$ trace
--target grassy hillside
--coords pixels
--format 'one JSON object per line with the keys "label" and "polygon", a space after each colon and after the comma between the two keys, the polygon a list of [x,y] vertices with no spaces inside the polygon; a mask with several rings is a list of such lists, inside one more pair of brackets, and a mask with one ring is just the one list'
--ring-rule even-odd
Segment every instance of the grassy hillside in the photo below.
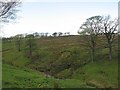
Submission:
{"label": "grassy hillside", "polygon": [[[83,82],[79,80],[75,79],[64,79],[66,80],[60,79],[55,79],[54,77],[48,76],[47,76],[43,73],[32,70],[25,68],[24,69],[22,68],[15,67],[10,65],[4,64],[3,65],[3,88],[70,88],[85,87],[91,87],[87,85]],[[70,83],[73,82],[75,83]]]}
{"label": "grassy hillside", "polygon": [[[73,87],[108,87],[106,88],[114,87],[118,87],[118,53],[117,36],[113,45],[113,60],[111,61],[108,60],[108,48],[106,48],[106,42],[105,38],[100,36],[98,40],[96,51],[95,62],[93,63],[90,62],[90,54],[89,49],[86,45],[85,41],[82,36],[65,36],[63,37],[46,37],[34,39],[37,45],[37,49],[33,52],[33,56],[31,58],[27,57],[27,53],[25,51],[25,39],[22,39],[21,52],[17,51],[17,49],[15,43],[16,43],[14,39],[10,41],[4,40],[3,41],[3,87],[39,87],[43,87],[45,84],[45,87],[68,87],[66,88]],[[38,85],[45,81],[43,80],[45,79],[49,81],[50,82],[46,84],[44,83],[43,86]],[[46,79],[46,75],[50,75],[49,79],[48,76]],[[41,74],[44,73],[43,75]]]}
{"label": "grassy hillside", "polygon": [[[51,87],[53,86],[53,83],[48,82],[47,84],[46,78],[48,81],[54,82],[53,79],[47,78],[43,75],[41,74],[43,73],[36,72],[32,70],[20,68],[5,64],[3,64],[3,88],[7,87],[12,88],[12,87],[17,88],[17,87],[21,88],[20,87],[24,88],[24,87],[28,88],[28,87],[30,88],[31,87],[33,88],[44,87],[44,85],[46,84],[45,88],[46,87],[48,86]],[[46,83],[44,83],[45,81]]]}
{"label": "grassy hillside", "polygon": [[102,62],[89,63],[89,64],[81,68],[77,69],[74,73],[72,77],[73,78],[80,80],[84,82],[86,82],[86,84],[91,86],[102,87],[102,88],[106,87],[107,88],[112,87],[116,88],[114,87],[118,87],[118,64],[117,60],[113,61],[110,61],[112,62],[106,61],[104,63]]}

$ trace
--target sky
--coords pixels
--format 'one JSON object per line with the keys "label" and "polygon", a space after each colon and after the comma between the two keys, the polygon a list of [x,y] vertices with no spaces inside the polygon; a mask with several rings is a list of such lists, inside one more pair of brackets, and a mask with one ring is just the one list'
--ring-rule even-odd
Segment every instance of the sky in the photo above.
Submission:
{"label": "sky", "polygon": [[[18,17],[15,22],[12,22],[4,25],[4,26],[2,29],[3,33],[2,33],[4,37],[8,37],[13,36],[17,34],[32,33],[36,32],[43,33],[41,32],[45,33],[47,32],[51,34],[55,32],[70,32],[70,33],[75,35],[79,29],[79,28],[83,22],[85,22],[86,19],[92,16],[99,15],[111,15],[112,18],[117,18],[118,16],[118,1],[112,0],[98,0],[96,3],[95,0],[88,0],[90,1],[86,0],[80,2],[80,0],[58,0],[36,0],[25,0],[27,1],[23,1],[22,5],[19,8],[20,11],[17,13],[17,17]],[[107,2],[104,2],[105,1]]]}

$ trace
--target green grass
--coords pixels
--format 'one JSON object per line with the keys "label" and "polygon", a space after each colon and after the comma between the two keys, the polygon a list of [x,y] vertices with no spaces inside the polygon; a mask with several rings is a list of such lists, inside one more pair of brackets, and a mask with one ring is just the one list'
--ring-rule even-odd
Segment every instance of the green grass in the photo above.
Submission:
{"label": "green grass", "polygon": [[13,51],[9,50],[4,52],[3,53],[3,57],[2,55],[3,59],[3,62],[5,62],[13,65],[16,66],[24,67],[26,64],[30,62],[30,60],[24,56],[25,55],[21,52],[15,51],[17,50],[11,50]]}
{"label": "green grass", "polygon": [[72,78],[78,79],[79,80],[83,80],[81,81],[85,82],[89,84],[93,83],[96,87],[104,87],[102,88],[107,87],[107,88],[109,87],[113,87],[117,88],[118,86],[118,64],[117,60],[113,61],[109,61],[99,62],[91,63],[87,65],[82,68],[77,69],[74,74]]}
{"label": "green grass", "polygon": [[[33,71],[33,70],[26,69],[15,67],[5,64],[3,64],[3,88],[24,88],[24,87],[28,88],[32,88],[47,87],[53,87],[53,82],[55,81],[51,78],[47,78],[43,75],[41,74],[43,73]],[[49,81],[48,82],[48,83],[45,82]]]}
{"label": "green grass", "polygon": [[[52,77],[47,77],[42,73],[26,68],[15,67],[7,64],[3,64],[3,88],[25,88],[23,87],[30,88],[43,88],[41,87],[49,88],[53,88],[56,83],[58,87],[63,88],[80,88],[103,87],[118,87],[118,83],[116,79],[118,78],[117,73],[117,66],[114,65],[116,64],[111,64],[114,62],[109,62],[105,65],[97,64],[90,63],[92,64],[86,65],[86,66],[75,71],[73,76],[71,77],[74,79],[56,79]],[[111,67],[108,68],[106,65],[110,65]],[[113,73],[110,73],[111,72]],[[92,85],[93,84],[95,85]]]}
{"label": "green grass", "polygon": [[[96,50],[96,53],[95,62],[91,63],[89,63],[81,67],[81,64],[85,62],[90,59],[90,54],[88,50],[88,47],[85,46],[85,42],[82,37],[76,36],[66,36],[64,37],[54,37],[42,38],[36,39],[37,47],[38,47],[32,58],[27,57],[25,52],[24,51],[24,47],[25,41],[23,38],[22,43],[22,51],[18,52],[16,47],[15,45],[15,41],[10,42],[4,41],[3,42],[3,53],[2,51],[3,57],[2,55],[3,61],[3,86],[4,88],[9,87],[11,88],[16,87],[20,88],[25,87],[35,88],[44,87],[49,87],[54,88],[52,87],[71,88],[80,88],[85,87],[83,88],[91,87],[89,88],[96,87],[118,87],[118,67],[117,56],[118,52],[117,43],[114,43],[113,52],[113,59],[112,61],[108,61],[108,48],[104,48],[105,46],[105,40],[101,38],[98,41],[98,46]],[[46,75],[42,73],[43,71],[48,74],[54,75],[51,77],[47,77],[46,79]],[[46,71],[50,68],[50,72]],[[67,66],[69,63],[70,67]],[[55,77],[60,78],[58,79],[55,78]],[[64,79],[59,79],[62,78]]]}
{"label": "green grass", "polygon": [[[57,87],[62,88],[73,88],[86,87],[90,87],[84,84],[86,83],[81,82],[80,80],[72,79],[63,79],[65,80],[60,79],[56,79],[52,77],[47,77],[42,73],[32,70],[25,68],[24,69],[22,68],[12,66],[7,64],[3,64],[3,78],[2,83],[3,88],[53,88],[57,86]],[[70,83],[73,82],[75,83]]]}
{"label": "green grass", "polygon": [[3,88],[36,88],[53,88],[57,83],[57,87],[62,88],[87,88],[100,87],[107,88],[112,87],[117,88],[118,86],[118,74],[117,69],[118,71],[118,66],[116,66],[116,63],[118,62],[107,62],[104,64],[100,63],[93,63],[89,64],[82,68],[80,68],[76,70],[71,78],[72,79],[56,79],[53,77],[46,77],[45,74],[42,73],[37,71],[26,68],[15,67],[7,64],[3,64],[3,79],[2,84],[3,82]]}

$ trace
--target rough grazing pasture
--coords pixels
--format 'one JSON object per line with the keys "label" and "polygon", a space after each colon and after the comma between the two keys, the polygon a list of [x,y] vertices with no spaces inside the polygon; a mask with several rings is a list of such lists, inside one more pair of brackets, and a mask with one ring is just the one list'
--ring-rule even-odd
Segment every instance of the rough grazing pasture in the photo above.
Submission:
{"label": "rough grazing pasture", "polygon": [[26,40],[25,38],[21,39],[21,51],[19,52],[16,47],[16,44],[15,39],[7,40],[3,39],[3,48],[2,52],[3,56],[3,81],[2,79],[3,84],[3,88],[14,87],[18,87],[43,88],[55,88],[70,88],[97,88],[117,88],[118,86],[118,44],[117,35],[113,44],[113,60],[111,61],[108,60],[108,50],[105,37],[100,35],[97,41],[97,45],[95,57],[95,60],[92,64],[91,59],[90,51],[83,36],[79,36],[75,35],[72,36],[51,37],[47,37],[35,38],[34,40],[36,43],[37,49],[35,49],[32,56],[28,58],[28,52],[26,52],[26,48],[25,45]]}

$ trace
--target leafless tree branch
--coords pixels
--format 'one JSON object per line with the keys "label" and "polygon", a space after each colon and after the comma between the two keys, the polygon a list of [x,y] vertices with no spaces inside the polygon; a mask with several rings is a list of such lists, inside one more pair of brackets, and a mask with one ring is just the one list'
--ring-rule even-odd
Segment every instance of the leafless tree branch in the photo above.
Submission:
{"label": "leafless tree branch", "polygon": [[0,21],[3,22],[7,22],[11,19],[15,19],[15,15],[18,10],[17,8],[21,3],[21,1],[19,0],[1,0],[0,3]]}

